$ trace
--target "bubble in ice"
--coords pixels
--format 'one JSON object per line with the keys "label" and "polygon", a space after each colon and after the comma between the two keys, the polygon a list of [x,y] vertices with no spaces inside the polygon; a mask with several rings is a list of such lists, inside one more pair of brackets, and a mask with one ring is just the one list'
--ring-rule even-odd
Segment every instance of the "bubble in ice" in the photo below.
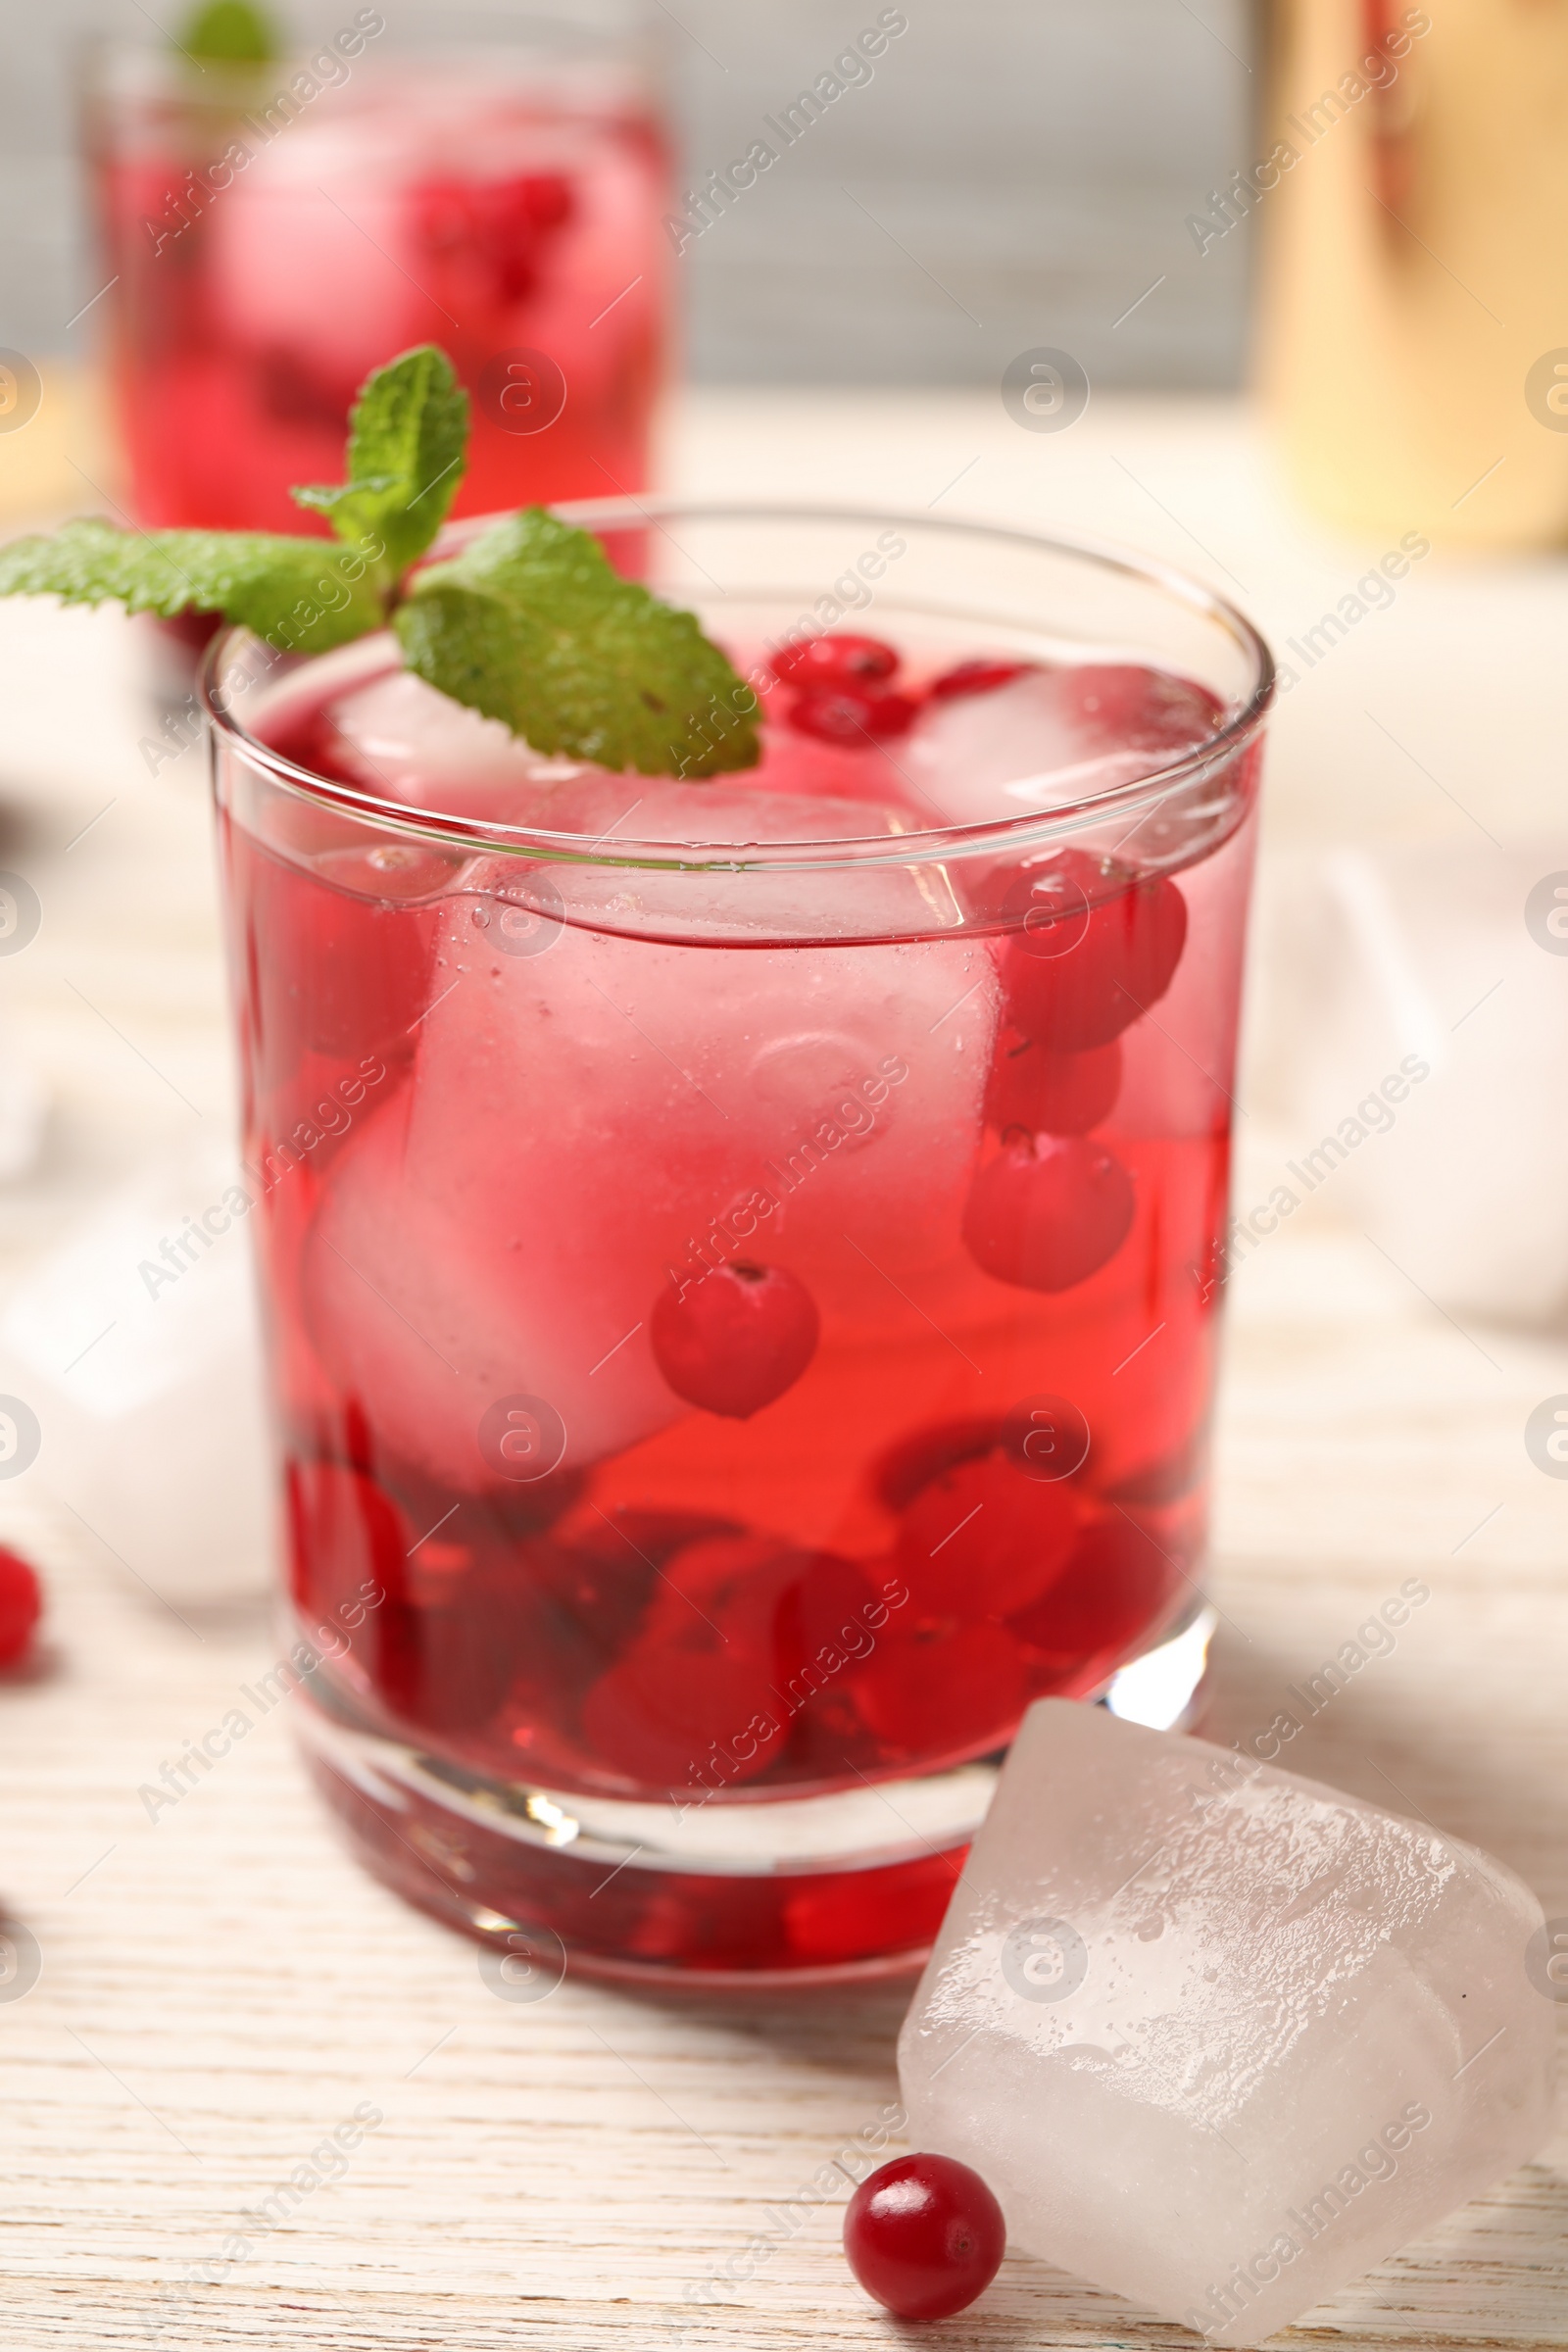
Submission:
{"label": "bubble in ice", "polygon": [[1257,2344],[1536,2152],[1550,2131],[1554,2018],[1539,1984],[1545,1928],[1538,1902],[1513,1873],[1477,1849],[1297,1775],[1065,1700],[1042,1700],[1026,1716],[905,2026],[899,2059],[911,2143],[959,2158],[983,2174],[1004,2207],[1010,2243],[1225,2344]]}

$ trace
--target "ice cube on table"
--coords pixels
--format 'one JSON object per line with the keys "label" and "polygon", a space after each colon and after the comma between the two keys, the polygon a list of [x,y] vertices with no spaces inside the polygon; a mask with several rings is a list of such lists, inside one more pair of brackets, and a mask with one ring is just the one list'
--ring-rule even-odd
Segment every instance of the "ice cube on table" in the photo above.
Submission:
{"label": "ice cube on table", "polygon": [[1301,853],[1264,863],[1258,916],[1251,1095],[1291,1135],[1290,1181],[1302,1197],[1326,1184],[1324,1205],[1365,1234],[1405,1279],[1444,1309],[1540,1325],[1560,1319],[1568,1295],[1568,1092],[1557,1079],[1568,1051],[1568,945],[1549,928],[1568,853],[1561,840],[1501,849],[1469,839]]}
{"label": "ice cube on table", "polygon": [[23,1279],[0,1319],[0,1387],[21,1399],[40,1425],[36,1476],[148,1594],[176,1606],[229,1598],[263,1589],[270,1563],[273,1511],[247,1218],[256,1187],[219,1151],[204,1150],[156,1161],[85,1214]]}
{"label": "ice cube on table", "polygon": [[1542,1909],[1513,1873],[1480,1850],[1324,1786],[1185,1738],[1118,1721],[1103,1710],[1052,1698],[1026,1715],[900,2038],[900,2069],[912,2144],[962,2159],[981,2173],[1004,2205],[1010,2243],[1225,2344],[1256,2345],[1537,2151],[1550,2131],[1554,2015],[1526,1969]]}
{"label": "ice cube on table", "polygon": [[753,1259],[796,1271],[825,1313],[885,1314],[923,1271],[960,1254],[958,1221],[980,1135],[980,1103],[997,1015],[996,970],[986,942],[936,940],[878,947],[716,949],[613,937],[567,922],[514,954],[496,944],[495,902],[478,892],[450,900],[408,1108],[390,1109],[348,1140],[333,1164],[306,1267],[318,1347],[390,1446],[432,1475],[461,1484],[481,1475],[474,1431],[496,1396],[514,1391],[544,1398],[564,1424],[566,1466],[585,1465],[655,1432],[686,1410],[656,1370],[647,1320],[672,1276],[696,1281],[708,1263]]}

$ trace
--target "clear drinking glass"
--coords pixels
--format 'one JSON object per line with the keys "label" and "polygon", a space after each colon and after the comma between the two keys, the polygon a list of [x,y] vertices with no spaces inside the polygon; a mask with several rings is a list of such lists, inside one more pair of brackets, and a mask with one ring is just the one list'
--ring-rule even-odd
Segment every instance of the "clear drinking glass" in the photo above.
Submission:
{"label": "clear drinking glass", "polygon": [[[691,784],[545,760],[399,673],[383,637],[301,662],[231,632],[206,671],[245,1084],[246,1166],[267,1304],[304,1737],[320,1787],[369,1867],[444,1917],[517,1948],[630,1977],[801,1981],[906,1967],[930,1939],[1022,1708],[1042,1692],[1101,1695],[1146,1721],[1181,1721],[1200,1679],[1212,1617],[1201,1597],[1207,1442],[1224,1250],[1233,1059],[1269,656],[1240,614],[1173,571],[1026,533],[922,518],[662,504],[567,511],[705,625],[763,686],[763,765]],[[847,617],[902,659],[904,689],[859,735],[769,676],[770,655]]]}
{"label": "clear drinking glass", "polygon": [[147,525],[300,530],[312,526],[288,496],[292,485],[339,480],[348,407],[368,372],[412,345],[435,341],[447,351],[473,399],[473,430],[460,512],[639,490],[648,481],[651,425],[665,368],[669,275],[666,142],[652,57],[638,40],[548,15],[490,22],[484,37],[460,46],[400,47],[379,10],[359,10],[319,48],[268,66],[198,65],[173,48],[110,43],[93,52],[85,128],[108,286],[100,307],[136,516]]}

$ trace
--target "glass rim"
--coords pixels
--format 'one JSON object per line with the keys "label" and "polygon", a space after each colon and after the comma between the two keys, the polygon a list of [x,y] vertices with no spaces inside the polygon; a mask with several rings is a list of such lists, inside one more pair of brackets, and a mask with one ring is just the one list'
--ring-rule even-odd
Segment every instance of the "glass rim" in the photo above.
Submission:
{"label": "glass rim", "polygon": [[[203,660],[197,691],[215,739],[259,767],[283,790],[372,827],[478,854],[514,856],[539,863],[699,872],[787,871],[924,863],[1032,849],[1160,802],[1237,757],[1257,737],[1276,696],[1276,665],[1266,639],[1238,606],[1179,567],[1108,542],[964,517],[918,515],[892,509],[667,496],[553,503],[548,511],[568,524],[591,530],[629,530],[673,517],[779,523],[854,523],[992,539],[1085,563],[1158,590],[1220,628],[1250,659],[1251,688],[1216,733],[1176,760],[1098,792],[1014,816],[887,835],[747,844],[649,841],[617,833],[612,850],[584,836],[421,808],[318,775],[260,740],[235,719],[222,680],[223,664],[237,645],[266,643],[241,625],[218,631]],[[513,511],[448,521],[425,561],[440,560]],[[641,772],[625,770],[630,785]]]}

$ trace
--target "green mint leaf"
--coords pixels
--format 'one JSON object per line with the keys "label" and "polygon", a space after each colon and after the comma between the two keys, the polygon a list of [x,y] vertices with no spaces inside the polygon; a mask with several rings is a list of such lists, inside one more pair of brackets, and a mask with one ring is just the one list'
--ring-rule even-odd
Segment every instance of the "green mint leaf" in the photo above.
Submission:
{"label": "green mint leaf", "polygon": [[195,59],[226,63],[267,63],[280,55],[280,44],[271,19],[248,0],[209,0],[209,4],[193,9],[175,45]]}
{"label": "green mint leaf", "polygon": [[535,507],[495,525],[456,559],[429,566],[416,577],[393,620],[407,665],[438,690],[504,722],[539,752],[590,760],[609,768],[702,778],[758,761],[757,698],[689,614],[616,575],[596,539]]}
{"label": "green mint leaf", "polygon": [[296,488],[291,495],[303,508],[326,514],[338,536],[357,542],[373,533],[386,547],[382,578],[388,587],[432,544],[463,477],[470,406],[445,354],[431,344],[407,352],[367,378],[351,416],[344,486]]}
{"label": "green mint leaf", "polygon": [[167,616],[185,611],[221,612],[284,651],[322,652],[384,625],[384,608],[375,581],[376,539],[357,551],[303,537],[195,530],[123,531],[96,517],[69,522],[53,536],[24,538],[0,547],[0,594],[52,594],[71,604],[120,600],[127,610]]}

